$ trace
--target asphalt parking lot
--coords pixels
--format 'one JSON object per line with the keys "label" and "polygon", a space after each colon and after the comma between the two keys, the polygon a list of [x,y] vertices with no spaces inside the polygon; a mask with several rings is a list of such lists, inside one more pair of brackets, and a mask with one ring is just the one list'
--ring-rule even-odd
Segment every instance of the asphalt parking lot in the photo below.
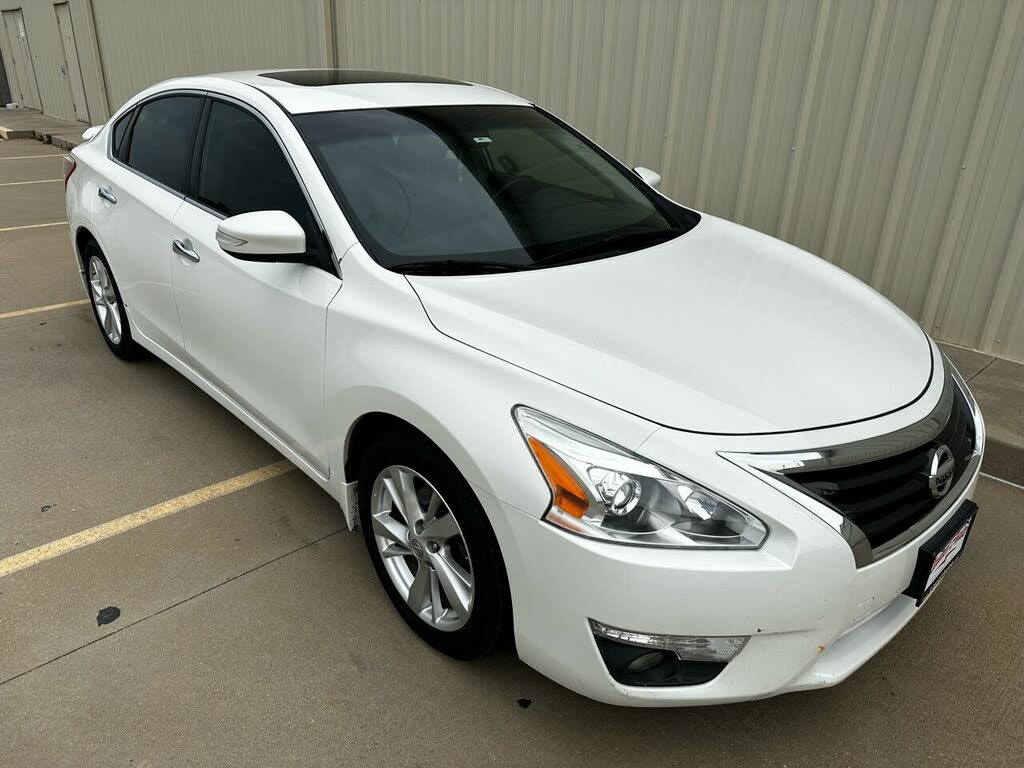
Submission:
{"label": "asphalt parking lot", "polygon": [[0,142],[0,694],[0,766],[641,765],[873,766],[896,765],[1020,766],[1024,760],[1024,644],[1021,637],[1024,582],[1024,490],[986,477],[977,491],[981,514],[965,555],[907,629],[854,676],[839,687],[746,704],[689,710],[630,710],[598,704],[562,689],[518,662],[512,648],[480,663],[460,663],[441,656],[416,639],[392,609],[378,584],[359,537],[347,532],[332,500],[202,392],[155,358],[129,365],[110,355],[94,325],[67,241],[58,149],[29,140]]}

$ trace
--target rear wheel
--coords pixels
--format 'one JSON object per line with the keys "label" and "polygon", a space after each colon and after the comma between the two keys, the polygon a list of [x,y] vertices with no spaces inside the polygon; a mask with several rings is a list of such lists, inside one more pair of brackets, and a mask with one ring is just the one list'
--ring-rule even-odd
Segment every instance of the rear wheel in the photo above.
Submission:
{"label": "rear wheel", "polygon": [[388,595],[409,626],[433,647],[460,660],[480,657],[492,651],[504,636],[510,613],[507,587],[501,556],[488,521],[473,491],[447,458],[437,448],[414,435],[387,434],[369,448],[362,463],[359,504],[362,532],[373,564]]}
{"label": "rear wheel", "polygon": [[121,296],[107,261],[96,243],[91,242],[85,246],[83,256],[86,267],[86,282],[95,318],[108,347],[119,357],[126,360],[135,359],[141,354],[141,349],[132,338]]}

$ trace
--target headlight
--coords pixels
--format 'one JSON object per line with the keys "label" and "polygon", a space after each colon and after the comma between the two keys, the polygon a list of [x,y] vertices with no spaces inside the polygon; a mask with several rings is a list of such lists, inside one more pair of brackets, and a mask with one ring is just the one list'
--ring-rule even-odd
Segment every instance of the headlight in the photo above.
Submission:
{"label": "headlight", "polygon": [[607,441],[540,412],[521,406],[514,410],[515,419],[552,492],[552,504],[544,518],[551,523],[587,537],[637,545],[689,548],[758,548],[767,537],[767,527],[758,518],[705,488]]}

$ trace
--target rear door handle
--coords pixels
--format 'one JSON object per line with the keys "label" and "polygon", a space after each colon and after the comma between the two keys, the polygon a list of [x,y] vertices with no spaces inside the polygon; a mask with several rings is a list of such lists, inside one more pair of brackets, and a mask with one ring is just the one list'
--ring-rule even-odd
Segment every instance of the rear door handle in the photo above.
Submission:
{"label": "rear door handle", "polygon": [[98,187],[98,196],[112,204],[117,204],[117,199],[110,189],[109,187]]}
{"label": "rear door handle", "polygon": [[192,248],[190,242],[187,240],[183,241],[179,239],[173,239],[172,248],[174,252],[188,259],[193,262],[200,262],[200,255]]}

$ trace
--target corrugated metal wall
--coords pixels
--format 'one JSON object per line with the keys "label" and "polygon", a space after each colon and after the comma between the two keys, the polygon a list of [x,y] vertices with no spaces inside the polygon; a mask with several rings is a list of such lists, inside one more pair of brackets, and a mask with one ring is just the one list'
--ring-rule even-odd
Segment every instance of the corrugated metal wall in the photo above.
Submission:
{"label": "corrugated metal wall", "polygon": [[325,2],[317,0],[92,0],[98,38],[111,106],[115,108],[144,87],[172,76],[264,67],[326,67],[329,41],[325,25]]}
{"label": "corrugated metal wall", "polygon": [[[146,84],[178,74],[266,66],[344,66],[394,69],[445,75],[487,83],[525,95],[574,123],[625,161],[661,170],[666,192],[683,202],[781,237],[841,265],[896,301],[939,339],[1024,361],[1024,0],[457,0],[71,0],[77,36],[95,18],[95,35],[79,46],[90,101],[112,109]],[[22,0],[36,51],[35,17],[54,16],[50,0]],[[64,107],[50,88],[51,103]]]}

